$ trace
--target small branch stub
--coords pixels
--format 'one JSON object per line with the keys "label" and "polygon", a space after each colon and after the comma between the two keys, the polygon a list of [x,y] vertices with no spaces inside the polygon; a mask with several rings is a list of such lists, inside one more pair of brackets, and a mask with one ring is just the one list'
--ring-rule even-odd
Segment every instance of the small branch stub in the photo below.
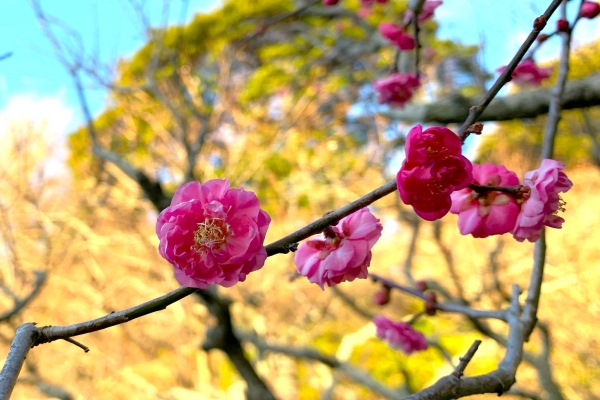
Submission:
{"label": "small branch stub", "polygon": [[479,345],[483,342],[480,340],[475,340],[465,355],[465,356],[461,357],[459,365],[456,368],[453,373],[454,376],[459,379],[464,375],[464,371],[478,349]]}

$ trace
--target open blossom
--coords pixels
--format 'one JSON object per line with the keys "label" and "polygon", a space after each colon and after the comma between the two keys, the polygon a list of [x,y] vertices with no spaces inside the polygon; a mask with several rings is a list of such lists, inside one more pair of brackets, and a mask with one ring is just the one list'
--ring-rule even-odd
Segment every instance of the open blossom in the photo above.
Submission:
{"label": "open blossom", "polygon": [[600,6],[597,2],[593,1],[584,1],[581,6],[579,15],[581,18],[585,18],[592,19],[600,15]]}
{"label": "open blossom", "polygon": [[381,315],[374,317],[373,322],[376,327],[377,336],[388,343],[390,347],[403,351],[405,354],[409,355],[414,352],[427,349],[428,345],[426,339],[422,333],[416,330],[409,324],[401,322],[395,322]]}
{"label": "open blossom", "polygon": [[557,211],[565,211],[564,206],[566,204],[559,196],[559,192],[566,192],[572,187],[572,183],[563,171],[564,163],[549,159],[542,160],[540,168],[526,173],[524,185],[530,188],[530,195],[523,203],[514,228],[513,233],[514,238],[519,241],[528,240],[533,243],[539,239],[542,227],[545,226],[561,229],[564,218],[557,216]]}
{"label": "open blossom", "polygon": [[176,278],[181,285],[189,287],[206,288],[213,284],[229,287],[246,279],[246,275],[261,268],[267,257],[263,244],[270,221],[269,215],[260,208],[259,200],[254,193],[241,189],[229,189],[229,180],[215,179],[203,183],[193,181],[179,187],[174,194],[171,205],[161,212],[157,221],[156,232],[160,240],[159,253],[174,266]]}
{"label": "open blossom", "polygon": [[412,97],[417,88],[420,86],[419,80],[415,75],[395,73],[388,77],[383,79],[377,80],[373,82],[373,88],[379,93],[378,102],[380,104],[388,104],[393,107],[403,107]]}
{"label": "open blossom", "polygon": [[403,29],[392,23],[383,23],[379,25],[379,30],[381,35],[395,45],[400,51],[407,50],[413,50],[415,47],[415,39],[410,34],[406,33]]}
{"label": "open blossom", "polygon": [[472,167],[470,161],[461,154],[461,141],[452,131],[443,127],[432,127],[423,131],[420,124],[411,129],[406,139],[405,149],[406,157],[400,170],[397,175],[397,184],[400,197],[405,204],[412,206],[417,214],[422,218],[429,221],[437,220],[447,214],[451,207],[451,193],[466,187],[472,182]]}
{"label": "open blossom", "polygon": [[[434,16],[434,12],[436,8],[443,4],[443,1],[437,0],[429,0],[424,3],[422,10],[418,16],[418,23],[422,23],[429,19],[430,19]],[[413,13],[411,10],[406,10],[404,17],[404,24],[409,23],[412,17]]]}
{"label": "open blossom", "polygon": [[383,228],[379,221],[367,208],[363,208],[339,221],[337,225],[326,228],[323,238],[309,240],[301,244],[295,254],[294,260],[299,274],[307,277],[311,283],[316,283],[323,289],[325,284],[332,286],[345,281],[352,281],[356,278],[367,278],[367,270],[371,260],[371,249],[380,237]]}
{"label": "open blossom", "polygon": [[[452,204],[450,212],[459,215],[458,225],[461,235],[471,234],[477,238],[483,238],[492,235],[503,234],[513,230],[519,211],[519,206],[514,198],[508,194],[496,191],[489,191],[478,193],[467,187],[451,194]],[[473,164],[473,183],[485,186],[512,186],[519,185],[519,180],[516,174],[501,165],[485,164],[481,165]]]}
{"label": "open blossom", "polygon": [[[519,84],[526,84],[534,86],[539,86],[543,80],[548,78],[552,74],[553,67],[542,68],[537,66],[532,59],[527,59],[518,64],[512,74],[512,82]],[[506,65],[497,69],[497,72],[502,73],[506,69]]]}

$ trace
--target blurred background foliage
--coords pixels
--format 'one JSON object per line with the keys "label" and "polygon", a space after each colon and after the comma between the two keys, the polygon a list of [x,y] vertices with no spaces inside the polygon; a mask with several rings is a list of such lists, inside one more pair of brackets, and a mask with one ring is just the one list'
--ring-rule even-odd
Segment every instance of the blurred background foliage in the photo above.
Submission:
{"label": "blurred background foliage", "polygon": [[[91,66],[86,71],[113,90],[105,111],[93,121],[101,145],[158,181],[171,194],[184,180],[222,178],[256,192],[273,219],[267,238],[269,243],[392,179],[401,159],[403,138],[410,126],[381,117],[369,82],[387,75],[395,56],[376,31],[380,21],[401,20],[406,4],[400,0],[376,6],[366,18],[357,17],[358,0],[344,2],[344,8],[313,7],[277,23],[272,22],[297,7],[292,1],[260,0],[252,2],[229,2],[209,14],[198,14],[189,25],[148,30],[148,43],[129,59],[120,60],[114,80],[103,80]],[[0,324],[5,355],[17,324],[26,321],[55,325],[80,322],[154,298],[177,287],[171,268],[158,254],[154,228],[157,212],[135,183],[113,164],[92,156],[88,127],[82,127],[68,137],[68,171],[48,175],[47,162],[53,149],[45,137],[44,125],[14,120],[2,149],[0,205],[2,253],[0,260],[2,304],[6,309],[30,290],[37,270],[44,269],[48,275],[39,295],[21,313]],[[476,325],[464,317],[446,314],[419,318],[415,325],[433,343],[429,350],[406,357],[375,338],[370,318],[379,313],[405,322],[423,310],[423,303],[394,291],[390,305],[378,307],[372,299],[379,286],[366,279],[323,290],[296,276],[291,254],[270,257],[262,270],[249,275],[246,282],[220,292],[231,298],[233,318],[239,332],[290,348],[311,348],[349,363],[403,394],[422,389],[449,372],[475,338],[485,340],[466,374],[493,371],[502,355],[503,324]],[[92,350],[88,355],[65,341],[34,348],[13,398],[176,399],[242,398],[245,385],[225,356],[217,351],[203,352],[200,345],[213,318],[198,301],[188,298],[150,316],[80,338]],[[544,399],[598,399],[600,374],[595,320],[599,313],[597,206],[600,184],[599,110],[588,109],[565,112],[555,151],[576,186],[564,196],[568,208],[564,229],[549,232],[548,262],[540,318],[550,335],[539,329],[526,346],[528,354],[517,378],[517,386]],[[477,308],[504,308],[513,281],[524,287],[528,281],[533,246],[504,237],[481,240],[460,236],[453,214],[438,223],[422,222],[392,194],[371,207],[384,225],[384,235],[373,250],[372,271],[409,285],[423,279],[444,299],[468,303]],[[280,399],[380,399],[379,395],[337,371],[317,362],[266,351],[244,339],[246,354]],[[457,92],[471,96],[481,94],[490,76],[477,62],[479,48],[436,39],[436,21],[427,21],[422,30],[424,86],[415,101],[425,102]],[[520,173],[537,167],[545,116],[531,120],[488,124],[476,157],[479,162],[501,162]],[[578,49],[573,55],[571,75],[575,79],[599,71],[598,45]],[[408,72],[413,65],[410,56],[401,56],[399,65]]]}

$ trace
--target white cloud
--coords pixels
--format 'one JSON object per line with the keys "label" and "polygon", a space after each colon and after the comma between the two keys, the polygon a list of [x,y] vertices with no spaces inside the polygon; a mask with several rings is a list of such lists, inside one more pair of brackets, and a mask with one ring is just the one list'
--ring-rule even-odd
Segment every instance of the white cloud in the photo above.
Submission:
{"label": "white cloud", "polygon": [[45,178],[63,176],[68,173],[65,163],[68,153],[66,142],[67,127],[72,119],[73,115],[73,110],[66,106],[61,97],[44,97],[38,98],[28,95],[14,96],[6,103],[6,107],[0,111],[0,138],[3,144],[0,150],[0,155],[4,161],[9,163],[17,158],[14,153],[16,143],[23,143],[26,148],[19,150],[30,154],[35,160],[37,165],[42,168]]}

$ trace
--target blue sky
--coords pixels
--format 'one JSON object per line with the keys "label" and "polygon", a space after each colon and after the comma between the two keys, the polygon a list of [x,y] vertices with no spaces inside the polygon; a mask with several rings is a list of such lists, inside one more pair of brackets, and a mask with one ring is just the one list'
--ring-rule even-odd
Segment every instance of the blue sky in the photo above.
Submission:
{"label": "blue sky", "polygon": [[[13,56],[0,62],[0,111],[16,98],[40,99],[50,97],[58,100],[67,108],[72,110],[67,129],[71,129],[81,124],[82,119],[70,78],[55,58],[49,45],[36,21],[29,1],[19,0],[0,0],[0,55],[10,51]],[[549,0],[446,0],[436,12],[436,18],[440,24],[440,36],[474,44],[485,43],[482,59],[485,66],[492,70],[506,63],[530,30],[533,18],[541,14]],[[100,60],[110,64],[122,57],[131,56],[144,42],[143,30],[127,0],[41,0],[42,6],[48,14],[55,16],[80,33],[87,53],[97,55]],[[575,39],[577,45],[600,37],[600,26],[597,20],[584,21],[577,27]],[[189,0],[185,20],[189,21],[196,12],[208,11],[219,4],[217,0]],[[106,97],[102,89],[89,92],[90,106],[95,114],[104,108]],[[160,22],[162,0],[147,0],[150,22],[157,26]],[[555,38],[544,47],[537,59],[546,60],[553,58],[557,53],[559,41]],[[182,0],[172,0],[169,22],[180,22]],[[571,16],[578,2],[571,2]],[[555,26],[555,18],[549,25]]]}

